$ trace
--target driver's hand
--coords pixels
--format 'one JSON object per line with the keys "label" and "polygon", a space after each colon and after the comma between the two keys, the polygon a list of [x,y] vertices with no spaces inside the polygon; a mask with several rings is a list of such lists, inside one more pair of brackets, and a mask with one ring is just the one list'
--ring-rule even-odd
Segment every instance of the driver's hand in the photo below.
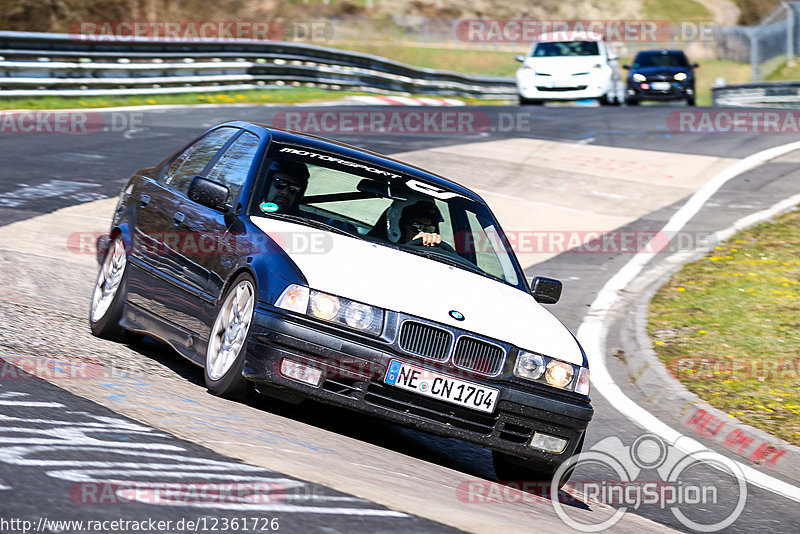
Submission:
{"label": "driver's hand", "polygon": [[441,235],[436,233],[428,233],[420,232],[412,239],[422,239],[423,246],[434,246],[439,245],[442,241]]}

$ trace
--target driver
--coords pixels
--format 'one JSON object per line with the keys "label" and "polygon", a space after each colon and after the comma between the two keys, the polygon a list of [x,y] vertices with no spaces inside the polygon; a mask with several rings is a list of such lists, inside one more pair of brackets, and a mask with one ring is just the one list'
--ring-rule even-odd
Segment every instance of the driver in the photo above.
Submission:
{"label": "driver", "polygon": [[400,243],[407,243],[416,239],[422,239],[422,246],[436,246],[442,243],[442,239],[438,227],[439,222],[444,221],[439,210],[433,202],[423,200],[407,206],[403,209],[399,222],[399,226],[402,233]]}
{"label": "driver", "polygon": [[302,163],[284,160],[274,160],[268,170],[265,202],[277,205],[279,213],[298,214],[298,203],[304,194],[308,184],[309,172],[307,166]]}

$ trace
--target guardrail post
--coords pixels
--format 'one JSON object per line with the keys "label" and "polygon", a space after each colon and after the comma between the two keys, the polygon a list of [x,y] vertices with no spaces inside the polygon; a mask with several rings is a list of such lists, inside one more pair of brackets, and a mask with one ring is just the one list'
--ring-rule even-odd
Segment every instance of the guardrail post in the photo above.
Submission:
{"label": "guardrail post", "polygon": [[794,49],[794,26],[795,28],[794,9],[786,2],[782,2],[782,5],[786,11],[786,57],[787,63],[793,61],[795,56]]}
{"label": "guardrail post", "polygon": [[760,78],[758,58],[759,47],[757,31],[757,28],[751,28],[746,32],[750,42],[750,53],[751,75],[751,82],[758,82]]}

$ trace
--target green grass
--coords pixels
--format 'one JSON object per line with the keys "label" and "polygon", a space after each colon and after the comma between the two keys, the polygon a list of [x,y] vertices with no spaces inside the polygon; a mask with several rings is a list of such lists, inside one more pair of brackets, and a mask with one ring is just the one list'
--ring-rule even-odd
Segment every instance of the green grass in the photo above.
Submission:
{"label": "green grass", "polygon": [[656,20],[710,20],[712,16],[711,12],[702,4],[694,0],[644,0],[642,7],[645,19]]}
{"label": "green grass", "polygon": [[735,84],[748,83],[751,79],[751,70],[750,65],[727,60],[707,60],[703,61],[698,61],[701,67],[695,70],[697,96],[697,101],[698,105],[711,105],[711,92],[714,82],[717,78],[724,78],[729,85]]}
{"label": "green grass", "polygon": [[54,109],[77,108],[98,108],[120,106],[155,105],[215,104],[236,103],[263,104],[281,104],[330,100],[362,93],[303,87],[211,93],[191,93],[167,95],[125,96],[112,97],[101,96],[71,97],[50,96],[19,98],[0,98],[0,109]]}
{"label": "green grass", "polygon": [[766,78],[767,81],[800,80],[800,64],[797,60],[790,63],[783,63],[770,74]]}
{"label": "green grass", "polygon": [[[369,94],[373,93],[332,90],[304,87],[285,88],[213,93],[189,93],[177,95],[152,95],[129,97],[103,97],[99,96],[79,97],[64,97],[52,96],[0,99],[0,109],[49,109],[98,108],[124,106],[218,104],[273,104],[280,105],[296,103],[309,103],[335,100],[349,96]],[[470,98],[453,97],[471,104],[495,104],[499,101],[487,101]],[[415,95],[436,98],[442,98],[442,95]]]}
{"label": "green grass", "polygon": [[796,209],[773,220],[738,234],[699,261],[684,266],[655,296],[651,303],[648,330],[658,356],[684,385],[709,403],[747,423],[800,446],[800,210]]}
{"label": "green grass", "polygon": [[516,53],[505,51],[466,49],[455,49],[415,46],[408,46],[400,44],[369,44],[344,43],[335,45],[337,48],[380,56],[385,58],[419,67],[467,73],[503,76],[513,76],[520,64],[513,59]]}

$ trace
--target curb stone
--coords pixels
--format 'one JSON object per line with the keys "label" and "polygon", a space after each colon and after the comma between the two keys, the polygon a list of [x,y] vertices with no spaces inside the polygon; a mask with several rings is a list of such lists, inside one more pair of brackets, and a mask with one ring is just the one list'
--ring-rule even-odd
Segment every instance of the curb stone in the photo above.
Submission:
{"label": "curb stone", "polygon": [[656,407],[664,420],[672,424],[680,433],[688,433],[713,442],[716,446],[738,457],[740,461],[754,467],[760,467],[796,482],[800,482],[800,448],[759,429],[755,428],[712,406],[690,391],[668,371],[664,364],[658,359],[646,330],[649,304],[656,292],[685,264],[703,257],[707,250],[692,252],[681,252],[670,255],[657,266],[649,269],[625,290],[637,296],[623,320],[620,336],[628,380],[650,408]]}

